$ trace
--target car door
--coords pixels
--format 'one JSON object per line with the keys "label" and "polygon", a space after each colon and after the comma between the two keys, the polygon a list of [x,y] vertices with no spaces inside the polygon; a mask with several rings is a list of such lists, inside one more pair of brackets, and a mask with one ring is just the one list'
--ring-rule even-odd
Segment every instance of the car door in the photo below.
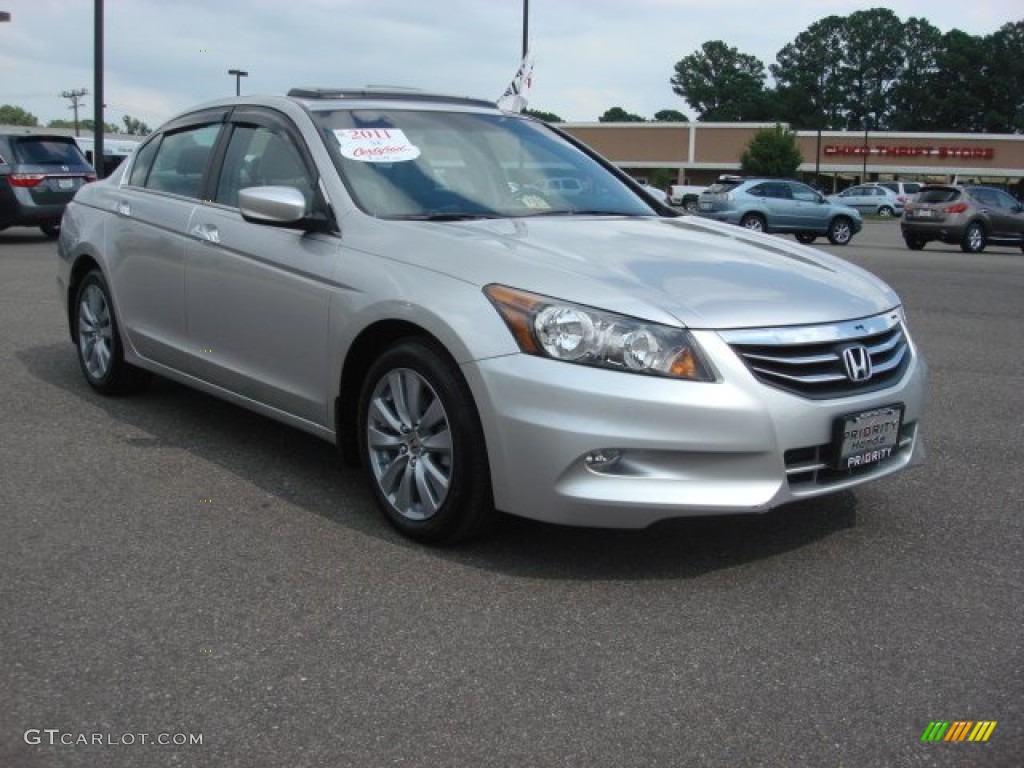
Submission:
{"label": "car door", "polygon": [[848,189],[841,193],[837,202],[854,208],[862,212],[870,208],[874,205],[874,201],[870,194],[872,189],[862,186],[857,186]]}
{"label": "car door", "polygon": [[340,241],[337,235],[254,223],[244,220],[238,208],[238,192],[246,187],[283,186],[298,188],[306,198],[308,209],[325,208],[313,164],[294,126],[285,118],[269,110],[251,109],[234,113],[216,181],[207,191],[211,199],[197,206],[190,219],[185,281],[185,308],[190,344],[189,368],[193,375],[244,397],[313,423],[325,425],[328,394],[326,349],[332,278],[336,272]]}
{"label": "car door", "polygon": [[106,235],[106,256],[110,268],[107,277],[117,298],[121,323],[129,343],[142,356],[175,369],[182,369],[188,344],[184,311],[185,261],[188,225],[199,198],[205,169],[221,130],[227,110],[198,113],[171,125],[142,146],[113,198],[111,216]]}
{"label": "car door", "polygon": [[988,190],[990,214],[993,227],[993,233],[1005,242],[1018,243],[1022,242],[1022,234],[1024,234],[1024,215],[1021,204],[1011,196],[999,190]]}
{"label": "car door", "polygon": [[796,219],[794,202],[792,198],[788,187],[784,182],[766,181],[749,190],[749,194],[758,197],[765,212],[768,231],[791,231],[795,226]]}
{"label": "car door", "polygon": [[795,222],[794,231],[815,232],[822,232],[826,230],[828,225],[828,219],[825,213],[827,208],[820,193],[807,185],[796,182],[788,182],[789,191],[793,199],[795,212],[794,217]]}

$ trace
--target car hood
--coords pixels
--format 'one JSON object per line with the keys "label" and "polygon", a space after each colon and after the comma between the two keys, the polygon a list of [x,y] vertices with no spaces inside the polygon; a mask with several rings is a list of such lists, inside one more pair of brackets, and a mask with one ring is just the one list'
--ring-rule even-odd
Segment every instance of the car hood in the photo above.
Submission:
{"label": "car hood", "polygon": [[748,232],[742,228],[697,218],[559,216],[446,223],[376,221],[372,251],[453,276],[482,286],[496,283],[659,322],[680,322],[691,328],[721,329],[826,323],[865,317],[891,309],[900,303],[892,289],[868,272],[824,252],[777,237]]}

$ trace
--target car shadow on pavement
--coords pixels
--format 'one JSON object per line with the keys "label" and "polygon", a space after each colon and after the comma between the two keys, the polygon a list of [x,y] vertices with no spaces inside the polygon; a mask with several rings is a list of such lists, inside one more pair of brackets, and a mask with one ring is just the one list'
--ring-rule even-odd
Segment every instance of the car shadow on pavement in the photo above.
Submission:
{"label": "car shadow on pavement", "polygon": [[470,567],[519,577],[569,580],[690,578],[799,549],[857,525],[856,495],[846,492],[791,504],[764,514],[669,520],[643,530],[588,529],[554,525],[502,515],[495,531],[488,538],[451,547],[430,549],[406,539],[391,529],[377,510],[361,471],[344,466],[333,446],[317,438],[157,376],[148,391],[131,397],[103,397],[93,392],[82,379],[71,342],[26,348],[15,354],[32,376],[107,414],[113,420],[146,434],[119,438],[142,451],[158,445],[186,451],[216,465],[282,501],[383,541]]}

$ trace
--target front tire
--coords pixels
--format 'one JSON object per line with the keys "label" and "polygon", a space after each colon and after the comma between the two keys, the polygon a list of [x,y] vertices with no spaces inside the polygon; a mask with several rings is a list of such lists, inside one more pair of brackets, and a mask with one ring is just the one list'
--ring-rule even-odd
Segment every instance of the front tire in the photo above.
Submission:
{"label": "front tire", "polygon": [[766,228],[766,224],[765,219],[759,214],[751,213],[743,216],[739,225],[752,231],[760,232],[764,232]]}
{"label": "front tire", "polygon": [[983,225],[978,222],[971,222],[965,231],[960,244],[962,251],[969,253],[980,253],[985,249],[987,242],[985,231]]}
{"label": "front tire", "polygon": [[830,242],[834,245],[847,245],[853,237],[853,231],[851,222],[847,217],[840,216],[833,219],[828,230],[827,236]]}
{"label": "front tire", "polygon": [[87,383],[98,392],[106,395],[131,393],[146,388],[152,375],[125,362],[122,343],[109,288],[102,274],[97,268],[87,273],[77,288],[75,303],[75,336],[79,364]]}
{"label": "front tire", "polygon": [[483,431],[470,391],[457,366],[437,344],[412,338],[400,341],[384,351],[370,367],[362,388],[358,409],[360,450],[374,497],[387,520],[402,534],[424,543],[454,543],[486,532],[495,516]]}

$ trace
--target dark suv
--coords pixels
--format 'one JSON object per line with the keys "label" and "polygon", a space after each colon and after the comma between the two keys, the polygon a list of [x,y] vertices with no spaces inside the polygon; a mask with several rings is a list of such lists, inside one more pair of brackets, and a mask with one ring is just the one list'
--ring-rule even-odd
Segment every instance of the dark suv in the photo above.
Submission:
{"label": "dark suv", "polygon": [[1010,195],[998,188],[978,186],[929,185],[922,188],[915,199],[907,204],[901,224],[902,233],[907,246],[913,250],[920,250],[929,242],[935,240],[950,244],[959,244],[964,252],[979,253],[989,244],[1020,246],[1024,251],[1024,206]]}
{"label": "dark suv", "polygon": [[0,230],[13,226],[39,226],[47,236],[54,237],[59,233],[60,222],[65,207],[82,185],[96,179],[95,172],[82,153],[72,137],[57,135],[22,133],[0,133]]}

